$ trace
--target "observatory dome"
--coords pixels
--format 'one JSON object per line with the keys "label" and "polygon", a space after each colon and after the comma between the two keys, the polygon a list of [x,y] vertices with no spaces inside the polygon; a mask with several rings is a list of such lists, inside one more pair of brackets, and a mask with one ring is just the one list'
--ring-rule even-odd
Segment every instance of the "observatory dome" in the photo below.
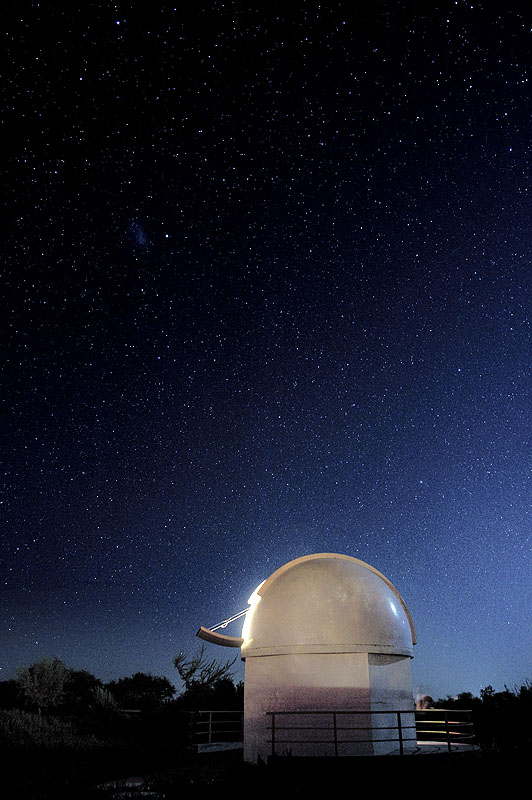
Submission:
{"label": "observatory dome", "polygon": [[328,553],[321,553],[297,558],[278,569],[252,595],[242,633],[242,657],[299,653],[353,653],[360,652],[412,656],[415,632],[409,611],[398,591],[380,572],[364,562],[350,556]]}

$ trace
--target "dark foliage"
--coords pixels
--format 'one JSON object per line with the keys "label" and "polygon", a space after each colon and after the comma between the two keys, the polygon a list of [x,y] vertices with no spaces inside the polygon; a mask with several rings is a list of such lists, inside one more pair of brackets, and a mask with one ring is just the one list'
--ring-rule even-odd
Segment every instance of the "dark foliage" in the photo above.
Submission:
{"label": "dark foliage", "polygon": [[177,708],[188,711],[209,710],[243,710],[243,682],[235,685],[230,678],[222,678],[212,684],[195,683],[175,700]]}
{"label": "dark foliage", "polygon": [[483,749],[493,751],[530,750],[532,746],[532,733],[530,727],[530,722],[532,711],[532,682],[526,681],[523,685],[512,690],[506,689],[497,693],[490,685],[481,690],[479,698],[468,692],[459,694],[456,698],[448,697],[437,701],[434,707],[454,709],[471,709],[476,739]]}
{"label": "dark foliage", "polygon": [[18,670],[17,681],[26,706],[31,709],[37,710],[39,714],[43,711],[48,711],[61,705],[63,700],[65,683],[68,677],[69,671],[59,658],[51,659],[43,658],[26,668]]}
{"label": "dark foliage", "polygon": [[230,671],[236,660],[236,658],[221,664],[215,659],[206,658],[204,645],[194,656],[187,658],[185,653],[180,653],[174,660],[174,665],[178,672],[179,676],[183,682],[187,691],[195,688],[199,686],[206,688],[213,687],[224,680],[231,680],[231,675]]}
{"label": "dark foliage", "polygon": [[176,690],[167,678],[139,672],[132,676],[109,682],[104,687],[112,693],[123,709],[132,709],[146,711],[154,711],[159,709],[174,696]]}
{"label": "dark foliage", "polygon": [[229,709],[242,707],[243,686],[236,687],[226,675],[229,665],[224,665],[217,674],[213,662],[208,662],[210,681],[194,680],[180,698],[174,699],[175,689],[167,678],[140,673],[105,684],[88,671],[69,669],[57,659],[52,661],[44,659],[19,672],[19,679],[0,682],[0,749],[8,757],[0,787],[5,795],[21,798],[112,796],[96,788],[103,782],[132,775],[158,773],[170,770],[191,758],[195,716],[193,712],[201,708]]}
{"label": "dark foliage", "polygon": [[64,685],[62,703],[61,705],[64,712],[70,714],[82,713],[94,705],[96,690],[102,688],[103,685],[101,681],[89,672],[85,670],[76,670],[70,669]]}
{"label": "dark foliage", "polygon": [[176,706],[180,709],[189,711],[210,710],[243,710],[243,684],[234,685],[230,671],[236,659],[221,664],[214,659],[209,659],[205,654],[205,649],[203,645],[196,654],[189,658],[181,652],[174,660],[174,664],[185,687],[185,691],[176,699]]}

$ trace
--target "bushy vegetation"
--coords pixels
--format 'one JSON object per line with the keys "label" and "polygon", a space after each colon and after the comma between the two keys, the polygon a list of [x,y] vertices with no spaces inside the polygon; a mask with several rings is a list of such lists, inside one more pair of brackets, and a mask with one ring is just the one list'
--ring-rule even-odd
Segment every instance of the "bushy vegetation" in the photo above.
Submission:
{"label": "bushy vegetation", "polygon": [[3,753],[21,749],[51,749],[55,748],[74,749],[84,749],[97,747],[102,744],[94,735],[84,735],[76,731],[72,722],[66,722],[54,717],[45,717],[32,712],[16,709],[4,710],[0,709],[0,747]]}
{"label": "bushy vegetation", "polygon": [[0,749],[10,757],[3,775],[4,787],[17,797],[57,797],[60,787],[74,796],[80,795],[81,787],[94,786],[108,778],[167,769],[188,758],[192,752],[194,712],[207,708],[235,708],[242,704],[242,691],[233,685],[228,669],[218,672],[203,669],[209,664],[202,651],[191,660],[190,681],[176,698],[176,689],[167,678],[140,673],[105,683],[87,671],[68,668],[59,659],[44,659],[18,671],[16,679],[0,682]]}
{"label": "bushy vegetation", "polygon": [[530,750],[532,746],[532,682],[528,681],[512,690],[507,687],[501,692],[496,692],[491,685],[482,689],[478,698],[467,691],[454,698],[450,697],[437,700],[434,707],[454,709],[471,709],[476,739],[479,745],[485,750],[493,751]]}
{"label": "bushy vegetation", "polygon": [[234,685],[230,671],[236,659],[221,664],[213,659],[207,659],[203,645],[197,654],[189,659],[182,653],[174,659],[174,664],[185,687],[185,691],[177,700],[178,707],[184,710],[194,711],[203,710],[234,710],[243,709],[243,684]]}

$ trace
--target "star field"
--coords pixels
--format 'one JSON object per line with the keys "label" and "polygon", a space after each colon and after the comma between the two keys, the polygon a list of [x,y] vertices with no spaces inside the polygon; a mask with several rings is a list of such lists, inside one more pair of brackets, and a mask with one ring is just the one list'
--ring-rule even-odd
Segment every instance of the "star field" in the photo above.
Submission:
{"label": "star field", "polygon": [[310,552],[343,552],[372,564],[395,584],[411,610],[419,640],[413,664],[416,687],[435,696],[515,684],[532,676],[532,636],[528,622],[532,600],[532,188],[532,12],[515,3],[442,2],[436,5],[383,0],[377,3],[305,3],[296,11],[279,2],[251,8],[240,2],[160,7],[106,2],[62,10],[33,3],[15,4],[3,28],[8,67],[2,102],[4,217],[1,320],[3,456],[1,678],[47,654],[107,680],[145,670],[176,680],[172,657],[196,647],[194,632],[244,608],[253,589],[282,563]]}

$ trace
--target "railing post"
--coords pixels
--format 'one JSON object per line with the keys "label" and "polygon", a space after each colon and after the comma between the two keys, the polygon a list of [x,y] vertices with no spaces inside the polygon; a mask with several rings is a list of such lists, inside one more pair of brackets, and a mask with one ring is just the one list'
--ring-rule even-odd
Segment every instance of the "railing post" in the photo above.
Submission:
{"label": "railing post", "polygon": [[272,732],[271,736],[272,748],[272,754],[271,752],[272,757],[275,756],[275,712],[272,712],[271,716],[272,724]]}
{"label": "railing post", "polygon": [[334,743],[335,757],[338,757],[338,749],[337,728],[337,723],[336,712],[333,712],[333,717],[334,739]]}
{"label": "railing post", "polygon": [[208,743],[212,745],[212,710],[207,713],[209,714],[208,721]]}
{"label": "railing post", "polygon": [[444,713],[445,727],[447,744],[448,748],[448,752],[452,752],[449,725],[448,713],[446,710]]}
{"label": "railing post", "polygon": [[397,711],[398,734],[400,754],[402,757],[404,753],[403,744],[402,728],[401,719],[401,712]]}

